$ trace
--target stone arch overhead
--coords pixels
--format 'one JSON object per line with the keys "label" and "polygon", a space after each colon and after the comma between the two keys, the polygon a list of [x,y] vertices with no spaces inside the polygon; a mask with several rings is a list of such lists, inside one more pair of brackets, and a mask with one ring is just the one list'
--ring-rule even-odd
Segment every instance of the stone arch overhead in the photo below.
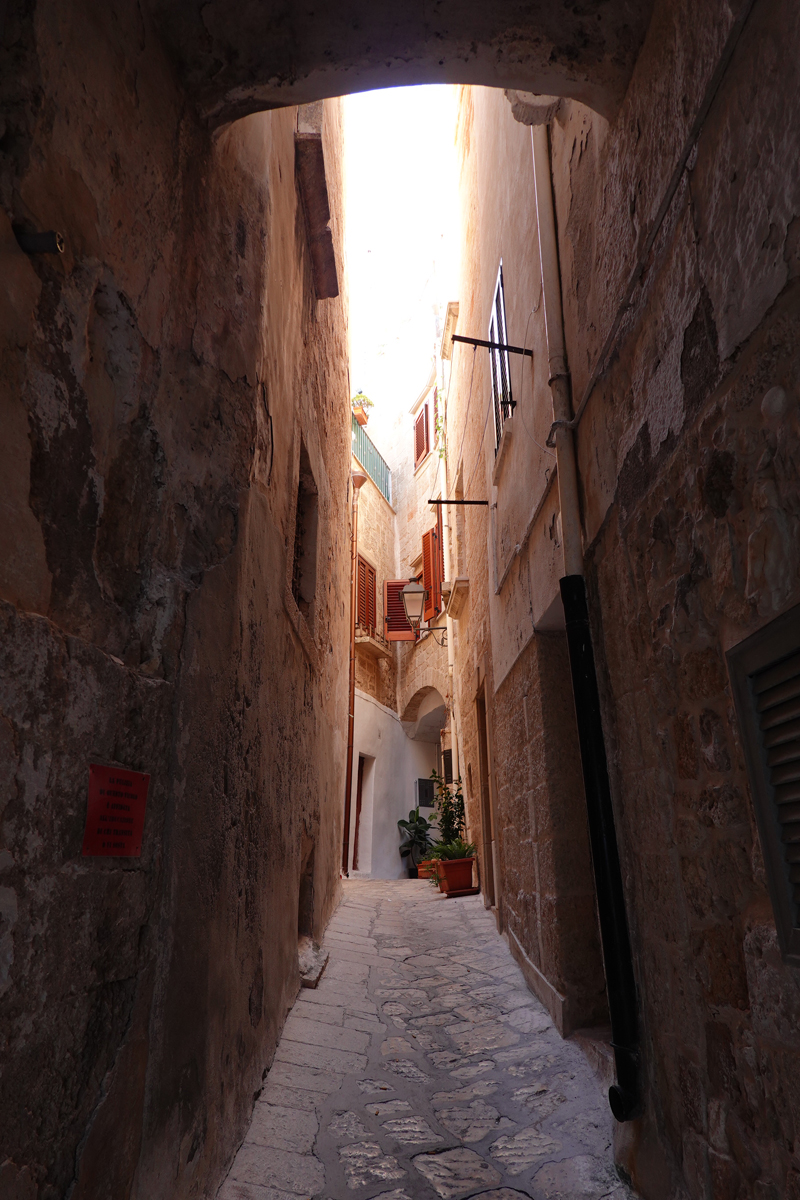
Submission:
{"label": "stone arch overhead", "polygon": [[439,693],[445,704],[449,709],[449,682],[446,670],[440,670],[433,666],[426,666],[420,674],[416,674],[401,692],[399,708],[403,725],[407,727],[417,721],[420,708],[424,699],[435,691]]}
{"label": "stone arch overhead", "polygon": [[370,89],[428,83],[479,84],[575,98],[610,119],[618,110],[649,22],[654,0],[483,0],[343,0],[335,5],[285,0],[243,0],[233,7],[225,0],[150,0],[150,7],[179,64],[185,85],[202,114],[214,128],[254,112]]}

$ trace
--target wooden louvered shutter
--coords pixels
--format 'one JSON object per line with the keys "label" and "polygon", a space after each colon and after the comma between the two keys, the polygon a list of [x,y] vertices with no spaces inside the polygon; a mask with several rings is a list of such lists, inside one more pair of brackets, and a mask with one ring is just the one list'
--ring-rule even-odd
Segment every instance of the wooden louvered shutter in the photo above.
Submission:
{"label": "wooden louvered shutter", "polygon": [[781,949],[787,962],[800,967],[800,606],[795,607],[727,653],[729,665],[768,882]]}
{"label": "wooden louvered shutter", "polygon": [[800,924],[800,653],[777,665],[755,674],[752,681],[759,721],[765,763],[774,799],[775,812],[783,851],[784,865],[791,894],[793,926]]}
{"label": "wooden louvered shutter", "polygon": [[384,620],[385,636],[388,641],[414,641],[416,636],[406,617],[403,603],[400,592],[409,580],[384,580]]}
{"label": "wooden louvered shutter", "polygon": [[438,387],[434,388],[433,401],[433,442],[434,446],[438,445],[439,440],[438,431],[438,421],[439,417],[438,402]]}
{"label": "wooden louvered shutter", "polygon": [[436,559],[437,573],[437,612],[443,608],[441,588],[445,578],[443,539],[442,504],[437,507],[437,523],[436,527],[437,545],[437,555]]}
{"label": "wooden louvered shutter", "polygon": [[370,635],[374,637],[376,620],[376,576],[374,568],[359,555],[357,566],[357,624],[368,631]]}
{"label": "wooden louvered shutter", "polygon": [[357,563],[357,624],[361,627],[365,627],[367,623],[367,563],[359,555]]}
{"label": "wooden louvered shutter", "polygon": [[415,460],[415,468],[427,454],[429,449],[428,434],[428,405],[424,404],[415,422],[414,446]]}
{"label": "wooden louvered shutter", "polygon": [[436,532],[435,528],[423,533],[422,544],[422,584],[426,591],[423,615],[425,620],[429,621],[436,613],[436,564],[437,560],[436,541]]}
{"label": "wooden louvered shutter", "polygon": [[374,569],[370,564],[365,564],[366,570],[366,622],[371,636],[375,636],[376,616],[376,574]]}

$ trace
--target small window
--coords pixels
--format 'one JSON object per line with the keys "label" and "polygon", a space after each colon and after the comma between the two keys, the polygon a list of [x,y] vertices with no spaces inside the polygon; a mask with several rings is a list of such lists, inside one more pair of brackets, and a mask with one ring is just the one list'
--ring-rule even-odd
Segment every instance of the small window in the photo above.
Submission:
{"label": "small window", "polygon": [[357,624],[371,636],[375,636],[376,616],[376,573],[374,568],[359,555],[357,565]]}
{"label": "small window", "polygon": [[428,405],[426,402],[415,421],[414,440],[414,461],[415,469],[427,455],[429,450],[428,409]]}
{"label": "small window", "polygon": [[795,607],[729,652],[728,661],[771,897],[781,949],[787,962],[800,967],[800,606]]}
{"label": "small window", "polygon": [[434,781],[429,778],[416,778],[414,785],[414,793],[415,807],[432,809],[435,803],[434,786]]}
{"label": "small window", "polygon": [[415,633],[407,619],[403,602],[400,592],[409,580],[384,580],[384,620],[385,636],[388,641],[415,641]]}
{"label": "small window", "polygon": [[422,583],[426,590],[425,604],[423,616],[426,621],[432,620],[442,609],[441,586],[443,579],[443,560],[441,530],[441,507],[439,507],[439,517],[435,526],[424,534],[422,540]]}
{"label": "small window", "polygon": [[425,606],[423,616],[428,622],[442,610],[442,584],[444,580],[444,565],[442,515],[442,505],[437,505],[437,524],[422,536],[422,583],[426,590]]}
{"label": "small window", "polygon": [[[495,446],[498,447],[502,436],[504,423],[512,414],[515,404],[512,398],[509,355],[507,351],[492,349],[490,353],[491,379],[495,429]],[[489,341],[505,346],[508,345],[507,327],[503,280],[502,262],[498,274],[489,328]]]}
{"label": "small window", "polygon": [[446,749],[442,751],[443,767],[443,772],[445,784],[453,784],[453,754],[452,749]]}
{"label": "small window", "polygon": [[292,580],[292,593],[299,610],[307,620],[311,620],[316,588],[318,512],[318,493],[305,443],[301,444],[294,542]]}

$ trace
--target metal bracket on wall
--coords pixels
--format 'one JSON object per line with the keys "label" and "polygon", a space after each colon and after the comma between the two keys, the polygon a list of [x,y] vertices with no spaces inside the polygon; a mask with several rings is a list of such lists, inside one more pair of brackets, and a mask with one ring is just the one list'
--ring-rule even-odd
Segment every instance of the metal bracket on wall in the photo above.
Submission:
{"label": "metal bracket on wall", "polygon": [[480,347],[524,355],[534,358],[533,351],[530,349],[479,339],[453,334],[452,341],[465,343],[476,347]]}

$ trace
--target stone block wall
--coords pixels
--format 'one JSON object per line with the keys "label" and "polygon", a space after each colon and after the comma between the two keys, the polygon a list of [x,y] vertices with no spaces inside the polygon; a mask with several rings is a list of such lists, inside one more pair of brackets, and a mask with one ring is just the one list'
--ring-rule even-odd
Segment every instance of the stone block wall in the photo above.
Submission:
{"label": "stone block wall", "polygon": [[[369,477],[360,490],[358,524],[358,550],[376,570],[376,631],[379,638],[385,637],[384,614],[384,580],[397,578],[395,511]],[[372,696],[388,708],[397,708],[397,652],[395,643],[389,643],[391,659],[376,657],[368,650],[356,649],[356,688]]]}
{"label": "stone block wall", "polygon": [[754,5],[732,54],[723,57],[734,19],[705,7],[659,6],[620,114],[611,126],[575,106],[564,106],[551,130],[568,344],[575,400],[579,400],[696,114],[721,61],[728,62],[608,359],[578,433],[587,562],[643,1023],[646,1114],[641,1122],[620,1131],[619,1154],[646,1196],[668,1195],[684,1186],[692,1197],[797,1195],[800,1181],[795,1151],[800,1115],[793,1082],[800,1064],[795,1033],[800,974],[781,961],[726,666],[725,651],[800,600],[800,564],[797,553],[800,384],[797,351],[800,187],[796,80],[800,25],[792,5]]}
{"label": "stone block wall", "polygon": [[[617,1158],[647,1198],[780,1197],[800,1194],[796,1034],[800,974],[781,960],[726,665],[726,651],[800,601],[798,470],[800,466],[800,383],[797,352],[800,192],[796,71],[800,26],[791,5],[695,6],[659,3],[620,114],[609,123],[576,103],[561,101],[550,131],[568,355],[576,407],[585,393],[605,341],[612,334],[577,433],[585,559],[642,1023],[645,1116],[617,1130]],[[490,522],[473,514],[464,523],[471,585],[466,620],[458,621],[456,671],[465,759],[475,773],[474,695],[482,669],[492,734],[499,827],[524,832],[522,722],[502,702],[535,674],[527,648],[507,675],[499,668],[497,631],[510,638],[523,626],[514,606],[496,607]],[[507,204],[501,189],[485,194],[468,164],[476,146],[503,144],[514,175],[513,141],[492,97],[474,89],[462,98],[459,138],[462,147],[465,247],[475,264],[475,287],[461,292],[459,331],[482,336],[470,323],[480,316],[512,232],[487,249],[480,222]],[[532,940],[535,891],[547,895],[507,833],[501,840],[500,914],[510,930]],[[537,579],[553,565],[535,528],[508,579],[536,621]],[[462,370],[451,408],[457,440],[480,452],[480,421],[463,413],[470,376]],[[535,202],[531,185],[515,189],[522,228]],[[686,140],[703,105],[706,110],[695,145]],[[660,209],[666,213],[648,253],[646,240]],[[564,762],[548,781],[542,800],[566,774]],[[541,704],[530,726],[543,719],[549,689],[542,685]],[[729,43],[737,16],[746,21],[738,41]],[[620,309],[635,270],[639,281]],[[569,895],[566,875],[554,888]]]}
{"label": "stone block wall", "polygon": [[[553,456],[544,445],[551,420],[529,129],[516,122],[502,93],[485,89],[462,90],[457,138],[461,158],[462,254],[458,333],[486,338],[499,268],[502,261],[508,342],[533,349],[533,358],[510,355],[513,420],[504,428],[501,467],[497,468],[489,357],[485,350],[454,344],[447,427],[449,494],[489,500],[490,508],[467,507],[456,513],[469,579],[469,601],[454,627],[456,694],[472,836],[479,843],[482,878],[488,880],[490,831],[495,828],[494,897],[499,921],[534,990],[548,1006],[562,1033],[604,1021],[606,1012],[580,766],[564,634],[551,621],[545,633],[538,630],[557,597],[561,555],[556,488],[552,488]],[[486,712],[493,819],[481,797],[478,693],[482,689]]]}
{"label": "stone block wall", "polygon": [[[346,698],[347,594],[346,496],[349,461],[345,297],[317,303],[294,167],[295,110],[252,116],[213,135],[199,123],[142,7],[38,4],[9,11],[0,65],[5,120],[0,177],[0,380],[2,384],[2,657],[0,905],[2,1059],[0,1165],[4,1187],[38,1197],[177,1197],[212,1193],[241,1136],[299,980],[296,955],[300,877],[312,854],[314,926],[320,932],[337,899]],[[143,853],[140,859],[83,859],[81,851],[89,761],[111,762],[151,773]],[[315,473],[320,512],[312,654],[303,648],[286,609],[301,440]],[[341,281],[340,116],[333,102],[326,106],[323,134],[334,240]],[[11,226],[64,233],[64,256],[25,256]]]}

